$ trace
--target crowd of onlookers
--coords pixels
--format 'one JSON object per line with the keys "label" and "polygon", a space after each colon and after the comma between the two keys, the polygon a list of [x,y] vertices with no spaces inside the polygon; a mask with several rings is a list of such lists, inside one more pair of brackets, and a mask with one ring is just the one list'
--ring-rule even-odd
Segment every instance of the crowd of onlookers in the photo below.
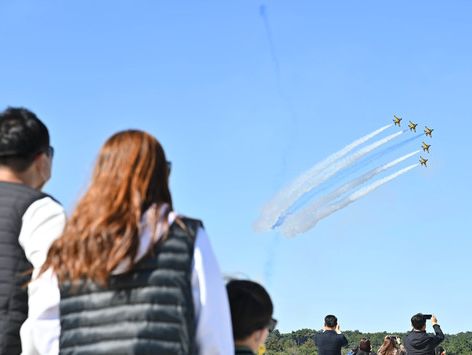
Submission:
{"label": "crowd of onlookers", "polygon": [[[68,219],[59,201],[41,191],[51,175],[54,152],[47,127],[33,112],[23,108],[8,108],[0,114],[0,355],[88,355],[112,354],[207,355],[256,354],[276,325],[271,298],[262,286],[252,281],[233,280],[225,285],[209,240],[201,221],[180,215],[174,211],[169,185],[171,166],[159,141],[149,133],[138,130],[126,130],[115,133],[106,141],[99,152],[89,185]],[[400,345],[396,337],[387,337],[378,351],[379,355],[432,355],[444,337],[435,317],[430,317],[436,334],[425,333],[426,316],[417,313],[412,319],[413,329]],[[349,343],[340,331],[335,315],[325,317],[324,330],[314,338],[319,355],[340,355],[341,348]],[[359,355],[372,354],[369,339],[363,339],[353,353]]]}
{"label": "crowd of onlookers", "polygon": [[[411,318],[412,331],[409,332],[403,340],[395,335],[390,335],[385,337],[383,343],[377,351],[373,351],[370,340],[366,338],[362,338],[357,346],[349,351],[347,355],[403,355],[407,354],[414,355],[443,355],[446,353],[443,347],[439,345],[445,338],[435,316],[418,313]],[[348,341],[345,336],[341,333],[337,318],[333,315],[329,315],[325,317],[324,330],[315,336],[315,343],[318,348],[318,355],[337,355],[341,354],[341,348],[348,345]],[[426,333],[426,320],[431,319],[432,324],[435,334],[430,334]]]}

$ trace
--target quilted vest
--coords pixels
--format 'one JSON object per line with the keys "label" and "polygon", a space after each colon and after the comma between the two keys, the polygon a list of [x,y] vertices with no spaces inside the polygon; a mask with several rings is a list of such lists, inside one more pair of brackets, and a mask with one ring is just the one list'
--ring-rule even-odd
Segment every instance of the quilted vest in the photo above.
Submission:
{"label": "quilted vest", "polygon": [[170,227],[168,237],[156,245],[153,252],[135,264],[132,270],[124,274],[110,276],[108,285],[104,287],[90,281],[84,281],[72,287],[69,282],[60,285],[61,290],[60,313],[61,322],[60,355],[124,354],[131,355],[151,354],[168,355],[179,355],[196,354],[195,339],[195,320],[191,281],[195,237],[198,229],[202,225],[200,221],[182,218],[180,223],[174,222]]}
{"label": "quilted vest", "polygon": [[30,205],[37,200],[48,196],[25,185],[5,182],[0,182],[0,355],[16,355],[21,353],[21,342],[19,332],[22,323],[26,320],[28,312],[28,297],[26,284],[30,281],[32,268],[18,240],[22,225],[22,217]]}

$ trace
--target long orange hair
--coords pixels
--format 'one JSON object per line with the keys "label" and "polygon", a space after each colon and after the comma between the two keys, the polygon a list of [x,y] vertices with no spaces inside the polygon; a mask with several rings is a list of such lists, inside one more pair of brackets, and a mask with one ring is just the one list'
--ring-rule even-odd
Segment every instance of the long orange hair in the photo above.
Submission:
{"label": "long orange hair", "polygon": [[[57,276],[60,283],[67,280],[73,282],[82,279],[90,279],[103,285],[106,284],[111,273],[124,259],[135,260],[140,241],[141,220],[145,211],[154,206],[155,221],[167,216],[173,205],[168,184],[168,166],[163,148],[155,138],[146,132],[135,130],[127,130],[115,134],[106,141],[99,154],[88,189],[78,203],[69,220],[61,237],[54,242],[49,250],[46,262],[42,267],[41,272],[51,268]],[[166,203],[165,216],[158,215]],[[154,234],[156,229],[154,224],[153,229]]]}

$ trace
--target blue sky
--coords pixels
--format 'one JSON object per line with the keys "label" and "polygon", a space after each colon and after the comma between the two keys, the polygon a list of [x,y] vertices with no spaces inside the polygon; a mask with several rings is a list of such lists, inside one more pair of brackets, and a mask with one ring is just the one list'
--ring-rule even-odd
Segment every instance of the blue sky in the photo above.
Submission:
{"label": "blue sky", "polygon": [[[409,328],[409,317],[416,312],[436,313],[446,333],[470,330],[472,288],[468,279],[472,268],[469,223],[471,192],[467,182],[471,180],[469,135],[471,130],[470,90],[472,80],[471,15],[472,5],[469,1],[362,1],[172,1],[0,1],[0,106],[21,105],[33,109],[49,126],[56,152],[53,178],[46,188],[70,210],[86,186],[97,151],[105,139],[119,129],[134,128],[148,130],[161,141],[173,166],[171,184],[176,211],[203,219],[224,274],[249,277],[263,283],[272,294],[281,331],[321,327],[324,314],[335,313],[344,329],[403,331]],[[251,227],[261,208],[279,189],[320,160],[359,137],[391,122],[393,113],[434,127],[429,169],[415,169],[319,223],[315,229],[289,240],[274,232],[257,236]],[[273,53],[259,6],[264,4],[272,38]]]}

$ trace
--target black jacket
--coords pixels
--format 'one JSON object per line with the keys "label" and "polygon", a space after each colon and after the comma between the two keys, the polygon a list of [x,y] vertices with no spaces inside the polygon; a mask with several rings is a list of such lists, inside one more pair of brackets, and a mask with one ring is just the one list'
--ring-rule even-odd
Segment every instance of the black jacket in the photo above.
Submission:
{"label": "black jacket", "polygon": [[27,288],[23,286],[30,281],[32,266],[28,260],[23,249],[20,245],[18,240],[22,226],[24,214],[31,204],[38,200],[48,196],[23,184],[0,182],[0,355],[17,355],[21,353],[20,327],[27,317],[28,311],[28,297]]}
{"label": "black jacket", "polygon": [[408,355],[434,355],[434,351],[435,347],[441,343],[444,339],[444,335],[439,325],[432,325],[436,334],[429,334],[424,331],[418,331],[414,330],[407,334],[404,340],[405,347]]}
{"label": "black jacket", "polygon": [[343,334],[338,334],[333,330],[327,330],[316,334],[314,338],[315,343],[318,349],[318,355],[341,355],[341,348],[348,345],[348,342],[346,338]]}
{"label": "black jacket", "polygon": [[102,286],[90,281],[72,285],[65,282],[61,284],[60,319],[61,323],[60,344],[60,355],[91,355],[106,354],[121,355],[128,354],[193,355],[198,353],[195,341],[195,320],[191,281],[191,277],[194,249],[194,243],[198,228],[203,225],[200,221],[181,217],[181,223],[174,222],[170,227],[167,238],[156,244],[154,251],[136,263],[128,273],[110,276],[107,286]]}

